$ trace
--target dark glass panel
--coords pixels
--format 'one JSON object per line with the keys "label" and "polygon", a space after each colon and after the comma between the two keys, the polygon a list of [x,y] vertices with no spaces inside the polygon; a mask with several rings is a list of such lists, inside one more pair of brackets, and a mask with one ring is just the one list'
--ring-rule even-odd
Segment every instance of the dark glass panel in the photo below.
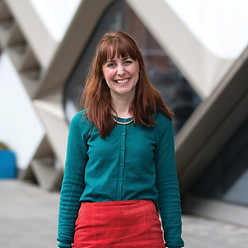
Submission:
{"label": "dark glass panel", "polygon": [[211,165],[206,169],[202,175],[192,187],[190,193],[198,196],[217,199],[225,201],[234,203],[241,204],[248,206],[248,162],[248,121],[241,127],[238,131],[218,155]]}

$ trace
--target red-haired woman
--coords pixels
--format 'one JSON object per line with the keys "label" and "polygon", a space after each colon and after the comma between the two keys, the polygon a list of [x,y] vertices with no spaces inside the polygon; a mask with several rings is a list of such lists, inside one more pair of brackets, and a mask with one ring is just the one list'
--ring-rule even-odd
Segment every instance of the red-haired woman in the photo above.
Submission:
{"label": "red-haired woman", "polygon": [[[71,122],[68,139],[67,155],[63,182],[61,191],[58,234],[59,247],[88,248],[97,248],[101,247],[110,248],[162,248],[166,247],[175,248],[183,247],[184,243],[181,237],[181,214],[180,197],[175,162],[173,130],[171,119],[172,113],[166,106],[157,90],[152,86],[147,74],[143,57],[134,39],[122,31],[107,33],[103,36],[99,44],[89,72],[81,99],[84,110],[75,115]],[[162,226],[159,217],[160,213]]]}

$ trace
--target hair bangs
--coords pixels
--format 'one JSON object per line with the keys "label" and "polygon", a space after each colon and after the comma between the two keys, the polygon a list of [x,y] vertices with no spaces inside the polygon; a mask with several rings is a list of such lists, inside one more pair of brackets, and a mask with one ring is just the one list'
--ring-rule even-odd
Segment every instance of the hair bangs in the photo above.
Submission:
{"label": "hair bangs", "polygon": [[127,41],[123,39],[115,38],[113,38],[113,39],[105,41],[102,45],[101,50],[100,60],[102,63],[103,64],[110,60],[114,59],[115,57],[119,57],[123,58],[130,57],[134,60],[137,60],[137,52],[136,52],[134,47]]}

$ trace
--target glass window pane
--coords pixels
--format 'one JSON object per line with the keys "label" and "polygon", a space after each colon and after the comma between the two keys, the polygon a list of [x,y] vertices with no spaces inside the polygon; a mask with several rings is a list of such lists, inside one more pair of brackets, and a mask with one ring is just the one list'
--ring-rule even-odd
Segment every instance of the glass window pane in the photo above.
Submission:
{"label": "glass window pane", "polygon": [[218,155],[211,165],[205,170],[203,174],[192,187],[190,193],[198,196],[212,198],[234,203],[241,204],[248,206],[248,199],[247,195],[248,183],[248,138],[248,121],[242,126],[222,151]]}

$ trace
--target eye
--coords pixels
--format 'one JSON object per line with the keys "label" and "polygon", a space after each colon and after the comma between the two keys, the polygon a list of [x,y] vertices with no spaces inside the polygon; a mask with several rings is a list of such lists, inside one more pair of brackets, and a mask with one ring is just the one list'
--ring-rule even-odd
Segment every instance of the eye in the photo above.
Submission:
{"label": "eye", "polygon": [[129,59],[129,60],[124,61],[124,64],[132,64],[133,62],[133,61]]}
{"label": "eye", "polygon": [[115,66],[115,63],[114,62],[110,62],[106,64],[107,67],[111,67],[110,68]]}
{"label": "eye", "polygon": [[130,57],[128,57],[124,59],[123,62],[125,65],[129,65],[133,63],[135,61]]}

